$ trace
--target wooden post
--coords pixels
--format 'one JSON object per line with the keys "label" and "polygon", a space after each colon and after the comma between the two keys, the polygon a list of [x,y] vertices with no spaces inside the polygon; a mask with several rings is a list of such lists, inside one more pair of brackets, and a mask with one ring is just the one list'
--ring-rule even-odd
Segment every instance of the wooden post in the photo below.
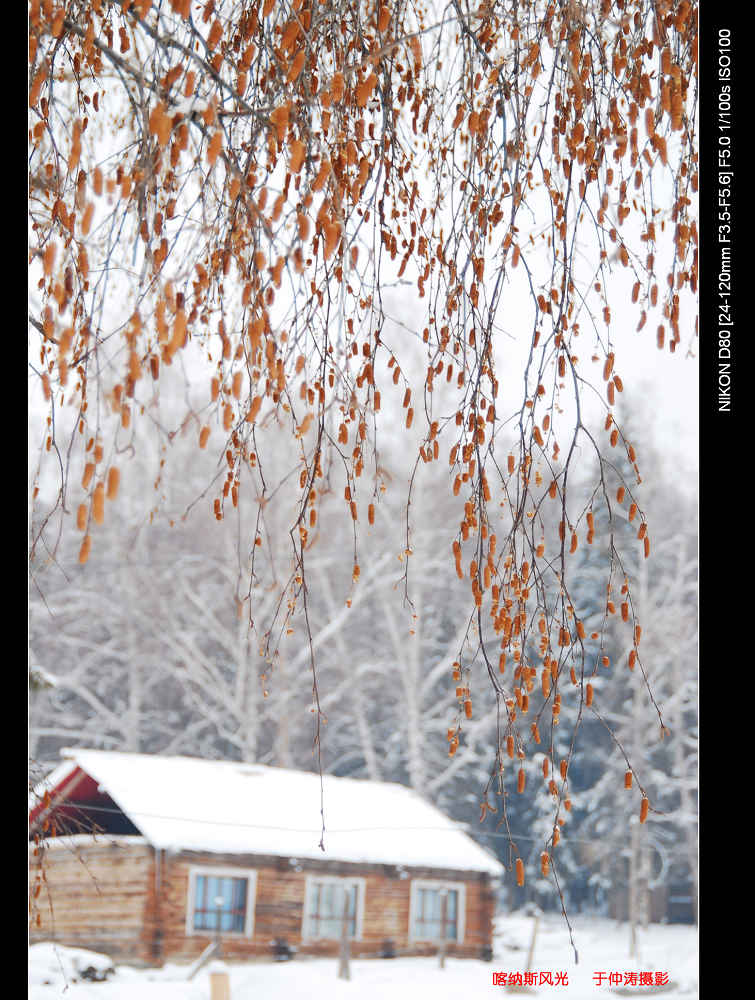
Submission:
{"label": "wooden post", "polygon": [[531,972],[534,956],[535,945],[538,929],[540,916],[538,912],[534,919],[533,931],[528,954],[526,969],[527,972]]}
{"label": "wooden post", "polygon": [[[534,916],[533,930],[529,948],[525,972],[531,972],[534,958],[535,946],[541,913],[536,909]],[[505,987],[508,993],[537,993],[538,991],[529,986],[516,984]]]}
{"label": "wooden post", "polygon": [[650,880],[650,853],[647,832],[644,832],[641,838],[638,879],[640,896],[639,903],[639,922],[643,930],[647,931],[650,920]]}
{"label": "wooden post", "polygon": [[215,903],[217,911],[216,928],[216,949],[215,953],[218,958],[222,956],[221,935],[221,913],[224,900],[222,896],[215,897]]}
{"label": "wooden post", "polygon": [[348,886],[344,884],[344,898],[342,916],[342,926],[341,943],[338,972],[338,977],[346,980],[350,980],[350,968],[349,964],[350,954],[349,929],[348,909],[349,907],[349,893]]}
{"label": "wooden post", "polygon": [[448,893],[446,889],[442,889],[440,893],[441,901],[441,939],[439,949],[439,968],[445,969],[446,947],[446,929],[448,898]]}
{"label": "wooden post", "polygon": [[191,966],[187,975],[187,981],[191,981],[201,969],[210,959],[216,956],[217,941],[213,941],[207,946],[199,957]]}
{"label": "wooden post", "polygon": [[230,1000],[230,984],[228,972],[219,970],[209,972],[210,986],[210,1000]]}
{"label": "wooden post", "polygon": [[638,933],[639,885],[638,865],[639,845],[639,825],[635,817],[631,818],[628,890],[628,914],[630,934],[630,958],[634,959],[639,963],[640,955]]}

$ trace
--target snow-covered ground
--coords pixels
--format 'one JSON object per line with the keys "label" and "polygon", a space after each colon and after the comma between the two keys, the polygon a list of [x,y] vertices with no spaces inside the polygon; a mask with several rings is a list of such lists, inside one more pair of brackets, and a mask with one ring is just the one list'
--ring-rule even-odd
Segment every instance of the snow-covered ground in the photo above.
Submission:
{"label": "snow-covered ground", "polygon": [[[298,959],[285,963],[251,963],[224,966],[230,977],[230,1000],[337,1000],[348,997],[360,1000],[458,1000],[465,997],[492,997],[509,992],[506,985],[494,985],[494,973],[506,973],[506,984],[513,973],[525,974],[534,918],[515,914],[499,918],[492,962],[447,959],[443,971],[435,958],[353,960],[350,981],[337,979],[338,959]],[[653,925],[639,935],[640,960],[629,959],[629,927],[603,919],[573,917],[571,921],[580,963],[576,966],[567,928],[560,917],[549,915],[540,918],[531,969],[536,985],[526,992],[571,1000],[604,996],[657,994],[668,997],[698,998],[698,945],[696,928],[678,925]],[[210,969],[202,970],[191,983],[186,980],[187,967],[170,964],[159,970],[137,970],[118,965],[105,982],[81,982],[78,974],[88,966],[108,968],[109,958],[77,950],[39,943],[30,947],[28,1000],[131,1000],[210,1000]],[[668,977],[668,986],[654,985]],[[652,987],[639,985],[650,978]],[[599,973],[606,976],[598,986]],[[613,985],[607,979],[613,973]]]}

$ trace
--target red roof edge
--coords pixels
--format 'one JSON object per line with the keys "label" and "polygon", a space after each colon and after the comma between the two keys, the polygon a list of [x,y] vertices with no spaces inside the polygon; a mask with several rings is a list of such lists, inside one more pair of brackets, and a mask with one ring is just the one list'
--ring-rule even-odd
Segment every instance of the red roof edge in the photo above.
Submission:
{"label": "red roof edge", "polygon": [[73,790],[86,775],[79,766],[75,765],[73,770],[59,781],[57,785],[50,789],[41,797],[39,803],[29,812],[29,824],[31,829],[39,824],[52,807]]}

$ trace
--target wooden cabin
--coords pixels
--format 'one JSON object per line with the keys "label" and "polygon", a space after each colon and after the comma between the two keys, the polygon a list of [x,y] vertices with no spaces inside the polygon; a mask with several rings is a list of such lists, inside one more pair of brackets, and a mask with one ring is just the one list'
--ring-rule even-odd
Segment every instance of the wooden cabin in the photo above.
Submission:
{"label": "wooden cabin", "polygon": [[35,789],[30,814],[32,877],[45,873],[30,941],[48,940],[103,952],[119,962],[148,965],[195,960],[212,942],[218,942],[225,959],[273,958],[274,954],[336,954],[347,935],[353,957],[434,954],[442,943],[448,955],[490,959],[495,893],[504,867],[455,823],[409,788],[396,784],[318,775],[253,764],[75,749],[61,751],[63,762]]}

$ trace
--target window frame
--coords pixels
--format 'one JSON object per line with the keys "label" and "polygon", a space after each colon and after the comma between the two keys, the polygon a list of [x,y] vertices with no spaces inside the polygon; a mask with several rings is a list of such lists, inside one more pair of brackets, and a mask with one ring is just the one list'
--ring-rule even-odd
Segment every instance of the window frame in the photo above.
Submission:
{"label": "window frame", "polygon": [[[410,943],[430,943],[438,945],[445,941],[445,945],[461,945],[464,939],[465,927],[466,887],[465,883],[442,880],[424,879],[412,879],[410,889],[410,901],[408,939]],[[456,938],[444,938],[439,937],[433,938],[415,935],[415,928],[419,899],[419,890],[449,890],[457,892],[457,901]]]}
{"label": "window frame", "polygon": [[302,917],[302,943],[314,943],[320,941],[341,941],[341,932],[336,937],[324,936],[315,936],[311,933],[309,907],[310,888],[315,884],[344,885],[356,885],[357,889],[355,915],[355,928],[354,935],[349,938],[350,941],[361,941],[363,932],[364,912],[366,889],[366,878],[358,876],[353,877],[311,874],[306,876]]}
{"label": "window frame", "polygon": [[[186,936],[215,938],[219,932],[220,937],[241,939],[252,938],[254,930],[254,915],[256,900],[257,871],[253,869],[219,866],[201,866],[189,867],[186,924]],[[245,878],[247,882],[246,911],[243,931],[208,929],[194,929],[197,876],[225,878]]]}

